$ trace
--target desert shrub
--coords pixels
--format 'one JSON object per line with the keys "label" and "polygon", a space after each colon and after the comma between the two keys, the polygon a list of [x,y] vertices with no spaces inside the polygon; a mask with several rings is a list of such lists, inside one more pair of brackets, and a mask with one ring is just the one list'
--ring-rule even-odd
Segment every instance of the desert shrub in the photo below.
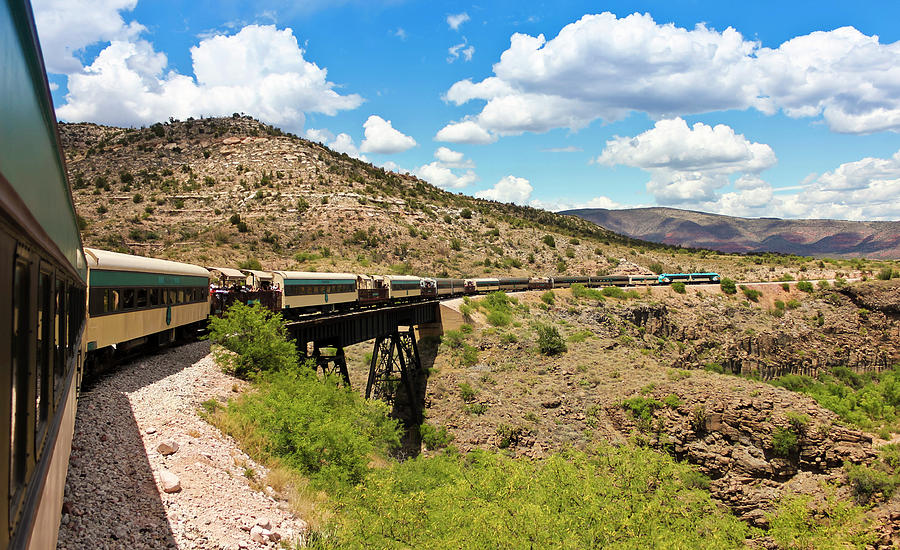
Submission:
{"label": "desert shrub", "polygon": [[423,423],[419,429],[423,444],[429,450],[437,450],[448,446],[453,441],[454,437],[445,426],[436,427],[429,423]]}
{"label": "desert shrub", "polygon": [[745,297],[749,300],[753,302],[758,302],[759,298],[762,294],[760,290],[751,289],[741,284],[741,290]]}
{"label": "desert shrub", "polygon": [[772,511],[766,515],[770,526],[768,533],[774,540],[779,548],[803,549],[824,548],[863,548],[875,541],[876,535],[869,527],[869,522],[864,508],[855,505],[847,499],[841,498],[832,493],[827,498],[824,503],[813,503],[812,497],[808,495],[787,494],[781,497]]}
{"label": "desert shrub", "polygon": [[830,288],[830,286],[827,280],[822,280],[818,281],[817,286],[821,289],[826,289]]}
{"label": "desert shrub", "polygon": [[473,402],[477,396],[478,392],[477,390],[473,388],[468,382],[463,382],[458,385],[460,392],[460,397],[464,402],[469,403]]}
{"label": "desert shrub", "polygon": [[271,458],[310,477],[314,484],[324,489],[355,485],[364,478],[373,455],[384,455],[399,443],[398,421],[390,419],[387,405],[377,400],[367,401],[351,389],[340,386],[338,377],[330,377],[323,381],[318,379],[312,367],[295,367],[266,374],[259,382],[256,391],[247,393],[229,403],[226,409],[217,413],[216,423],[226,432],[247,442],[248,438],[252,441],[255,459]]}
{"label": "desert shrub", "polygon": [[658,275],[662,274],[662,273],[666,272],[666,268],[659,262],[651,262],[648,267],[652,272]]}
{"label": "desert shrub", "polygon": [[541,299],[545,304],[549,305],[553,305],[555,301],[555,295],[552,290],[548,290],[541,295]]}
{"label": "desert shrub", "polygon": [[498,447],[502,449],[517,445],[521,442],[522,438],[532,433],[529,429],[522,426],[512,426],[502,423],[496,428],[496,434],[499,438]]}
{"label": "desert shrub", "polygon": [[892,268],[888,267],[884,267],[878,272],[876,276],[878,280],[889,280],[892,278],[893,272]]}
{"label": "desert shrub", "polygon": [[463,347],[459,357],[461,361],[464,366],[471,366],[477,363],[478,359],[478,348],[467,344],[466,343]]}
{"label": "desert shrub", "polygon": [[462,247],[462,244],[460,239],[456,238],[452,238],[450,242],[450,246],[452,250],[456,251],[460,251]]}
{"label": "desert shrub", "polygon": [[869,502],[877,493],[881,493],[885,499],[889,499],[893,494],[898,484],[898,480],[896,476],[878,467],[873,467],[863,464],[856,465],[847,463],[844,467],[850,485],[858,502],[864,504]]}
{"label": "desert shrub", "polygon": [[553,325],[545,323],[535,323],[534,327],[538,337],[537,340],[539,350],[542,354],[550,356],[560,354],[567,351],[567,346],[564,340],[561,336],[557,328]]}
{"label": "desert shrub", "polygon": [[797,308],[801,305],[799,301],[795,299],[791,299],[785,304],[787,308],[792,310]]}
{"label": "desert shrub", "polygon": [[777,311],[778,310],[784,310],[785,308],[785,303],[781,300],[775,300],[774,305]]}
{"label": "desert shrub", "polygon": [[808,293],[812,293],[814,291],[814,287],[812,283],[808,281],[798,281],[797,286],[798,290]]}
{"label": "desert shrub", "polygon": [[786,283],[782,283],[781,288],[782,286],[782,290],[786,291],[786,292],[790,290],[790,286],[789,283],[785,282]]}
{"label": "desert shrub", "polygon": [[551,248],[555,248],[556,246],[555,240],[553,236],[548,234],[542,238],[542,242],[547,246]]}
{"label": "desert shrub", "polygon": [[133,197],[133,203],[137,204],[143,202],[144,198],[142,194],[138,193],[136,193]]}
{"label": "desert shrub", "polygon": [[672,290],[677,293],[681,294],[685,294],[686,292],[686,286],[685,282],[677,281],[671,284],[671,286]]}
{"label": "desert shrub", "polygon": [[471,219],[472,217],[472,212],[471,210],[467,208],[463,208],[460,213],[460,216],[464,219]]}
{"label": "desert shrub", "polygon": [[251,257],[243,261],[239,262],[238,266],[240,270],[241,269],[256,270],[261,270],[262,266],[258,259]]}
{"label": "desert shrub", "polygon": [[287,334],[281,315],[273,313],[258,305],[248,306],[239,302],[228,309],[222,317],[209,317],[209,340],[220,347],[214,347],[214,357],[225,372],[243,378],[251,377],[263,372],[289,369],[297,365],[298,357],[295,345],[287,339]]}
{"label": "desert shrub", "polygon": [[322,545],[327,548],[604,548],[611,547],[656,548],[741,548],[756,531],[720,508],[706,492],[692,487],[700,483],[693,468],[656,451],[632,446],[613,447],[605,445],[589,452],[573,451],[554,454],[543,460],[520,460],[485,451],[475,451],[463,456],[448,454],[430,458],[421,457],[372,471],[362,484],[342,497],[341,506],[345,513],[336,519],[333,536]]}
{"label": "desert shrub", "polygon": [[805,430],[809,423],[810,419],[808,415],[791,411],[785,411],[785,417],[791,425],[792,430],[796,433],[801,433]]}
{"label": "desert shrub", "polygon": [[799,450],[799,439],[797,434],[790,429],[777,427],[773,435],[772,442],[773,449],[776,455],[785,458],[789,457]]}
{"label": "desert shrub", "polygon": [[640,396],[636,396],[622,401],[622,408],[629,411],[638,424],[641,429],[648,429],[654,416],[655,411],[664,407],[664,403],[656,399]]}
{"label": "desert shrub", "polygon": [[625,291],[622,290],[622,288],[615,286],[611,286],[605,287],[601,291],[604,297],[610,297],[618,299],[626,299],[627,297]]}
{"label": "desert shrub", "polygon": [[723,293],[731,295],[736,294],[737,290],[736,285],[734,280],[727,277],[723,277],[720,282],[720,287]]}
{"label": "desert shrub", "polygon": [[598,290],[586,287],[582,284],[578,283],[574,283],[571,287],[571,292],[575,298],[587,298],[600,300],[604,299],[602,292]]}

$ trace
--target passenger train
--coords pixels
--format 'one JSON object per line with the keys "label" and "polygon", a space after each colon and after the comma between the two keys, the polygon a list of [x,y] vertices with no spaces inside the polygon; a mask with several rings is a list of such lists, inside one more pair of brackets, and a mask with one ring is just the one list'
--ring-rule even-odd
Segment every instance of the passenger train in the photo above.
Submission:
{"label": "passenger train", "polygon": [[209,315],[220,315],[235,302],[256,303],[290,317],[492,292],[569,287],[575,283],[591,287],[711,282],[719,281],[716,273],[645,275],[470,278],[466,279],[344,273],[242,270],[225,267],[206,267],[87,248],[82,245],[57,130],[52,102],[30,6],[25,0],[6,0],[0,15],[0,46],[3,56],[0,84],[2,122],[0,128],[0,356],[7,369],[0,392],[0,407],[4,411],[0,429],[0,458],[0,549],[55,548],[75,418],[76,402],[86,360],[97,361],[144,344],[159,346],[203,331]]}

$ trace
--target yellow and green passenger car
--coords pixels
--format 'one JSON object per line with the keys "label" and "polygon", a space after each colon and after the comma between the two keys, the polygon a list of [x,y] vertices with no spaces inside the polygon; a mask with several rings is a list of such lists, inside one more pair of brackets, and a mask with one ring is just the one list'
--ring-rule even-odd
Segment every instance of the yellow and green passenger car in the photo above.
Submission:
{"label": "yellow and green passenger car", "polygon": [[145,342],[152,336],[159,343],[174,340],[177,329],[186,330],[201,326],[206,320],[209,313],[209,271],[203,267],[171,261],[142,257],[90,248],[85,248],[88,270],[88,319],[84,342],[86,351],[92,351],[115,345],[128,347]]}

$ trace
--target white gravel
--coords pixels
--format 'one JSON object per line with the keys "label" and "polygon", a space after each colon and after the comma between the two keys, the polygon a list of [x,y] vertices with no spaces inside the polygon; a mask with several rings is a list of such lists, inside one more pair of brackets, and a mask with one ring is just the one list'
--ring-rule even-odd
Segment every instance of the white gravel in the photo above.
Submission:
{"label": "white gravel", "polygon": [[[271,522],[272,539],[299,540],[307,524],[287,511],[287,504],[274,499],[270,490],[257,491],[245,475],[245,466],[253,469],[257,477],[265,474],[265,469],[240,451],[234,441],[198,417],[199,404],[208,399],[227,399],[241,382],[222,373],[213,363],[207,343],[196,343],[167,350],[123,366],[82,394],[78,406],[74,440],[67,479],[58,549],[173,548],[231,549],[276,547],[274,540],[251,540],[251,529],[259,523]],[[166,470],[178,477],[182,490],[171,493],[163,493],[161,475]],[[157,450],[162,442],[176,442],[179,450],[165,457]]]}

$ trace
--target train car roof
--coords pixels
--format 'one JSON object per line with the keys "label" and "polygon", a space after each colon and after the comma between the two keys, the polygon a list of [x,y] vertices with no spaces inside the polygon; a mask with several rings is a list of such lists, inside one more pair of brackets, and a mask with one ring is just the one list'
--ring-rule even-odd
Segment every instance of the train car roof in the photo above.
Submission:
{"label": "train car roof", "polygon": [[471,279],[467,279],[477,283],[480,282],[495,282],[499,283],[499,279],[497,278],[475,278]]}
{"label": "train car roof", "polygon": [[205,268],[191,264],[119,253],[91,248],[84,248],[85,255],[90,269],[168,274],[173,275],[183,275],[209,277],[209,271]]}
{"label": "train car roof", "polygon": [[400,281],[407,280],[405,281],[419,280],[422,278],[417,276],[401,275],[386,275],[385,278],[394,281]]}
{"label": "train car roof", "polygon": [[207,266],[207,269],[211,272],[219,272],[225,277],[229,279],[243,279],[247,276],[241,271],[237,269],[224,267],[213,267]]}
{"label": "train car roof", "polygon": [[257,279],[265,281],[274,279],[274,276],[272,272],[269,272],[260,270],[242,269],[241,272],[246,275],[252,275]]}
{"label": "train car roof", "polygon": [[300,280],[307,279],[324,279],[328,278],[339,279],[352,279],[355,281],[358,276],[357,274],[349,273],[310,272],[288,271],[279,271],[273,271],[284,279]]}
{"label": "train car roof", "polygon": [[24,231],[42,248],[80,279],[86,279],[87,269],[75,210],[67,178],[67,170],[59,139],[55,114],[36,29],[28,2],[21,1],[5,2],[0,10],[0,50],[3,62],[0,66],[0,145],[0,209],[5,217]]}

